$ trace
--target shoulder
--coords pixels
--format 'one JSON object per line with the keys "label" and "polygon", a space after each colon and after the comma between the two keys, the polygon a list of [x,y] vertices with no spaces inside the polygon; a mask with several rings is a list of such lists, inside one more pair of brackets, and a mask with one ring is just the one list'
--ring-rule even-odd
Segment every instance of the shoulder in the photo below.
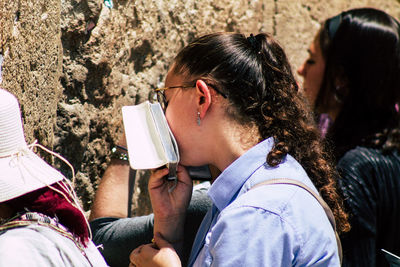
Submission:
{"label": "shoulder", "polygon": [[[6,230],[0,234],[0,266],[91,266],[80,250],[73,241],[54,230],[48,227],[35,224]],[[105,262],[92,242],[90,242],[88,248],[84,249],[84,252],[92,262],[100,263],[98,266],[106,266]]]}
{"label": "shoulder", "polygon": [[262,226],[263,223],[271,223],[286,228],[288,234],[292,235],[301,246],[310,241],[315,232],[320,232],[320,236],[329,239],[334,237],[332,228],[324,210],[317,200],[308,192],[302,188],[291,185],[281,184],[279,185],[266,185],[255,188],[248,191],[239,197],[224,210],[223,213],[236,213],[236,217],[240,222],[247,214],[258,222]]}
{"label": "shoulder", "polygon": [[398,152],[394,151],[383,154],[380,150],[362,147],[358,147],[347,152],[340,160],[337,167],[341,177],[338,181],[347,205],[353,213],[360,215],[361,211],[365,212],[365,219],[373,219],[368,212],[374,211],[379,205],[386,205],[384,209],[388,209],[389,202],[394,208],[399,199],[397,196],[400,194],[400,181],[397,176],[400,172],[400,158]]}
{"label": "shoulder", "polygon": [[348,151],[340,158],[338,162],[347,162],[351,161],[355,159],[360,161],[364,161],[368,158],[366,157],[372,156],[376,157],[377,156],[379,157],[381,154],[380,150],[376,149],[369,148],[360,146],[356,146],[358,147],[352,149]]}
{"label": "shoulder", "polygon": [[[0,247],[4,248],[7,244],[8,242],[10,246],[11,249],[15,243],[21,242],[22,247],[23,246],[30,246],[35,244],[46,243],[47,238],[40,231],[36,231],[34,228],[25,226],[24,227],[20,227],[12,228],[7,230],[3,230],[0,234]],[[39,229],[40,225],[36,228]]]}
{"label": "shoulder", "polygon": [[347,152],[346,152],[342,158],[338,161],[337,167],[343,179],[354,179],[358,180],[363,179],[363,180],[380,178],[391,177],[395,174],[400,172],[400,158],[398,152],[396,151],[389,152],[384,154],[381,150],[377,149],[362,147],[357,147]]}
{"label": "shoulder", "polygon": [[[335,261],[337,257],[336,253],[337,249],[335,236],[332,228],[322,208],[312,195],[303,189],[295,186],[287,185],[267,185],[252,189],[239,197],[222,211],[215,228],[213,229],[213,233],[224,232],[231,232],[249,246],[254,245],[260,253],[268,253],[268,255],[283,256],[298,262],[309,263],[327,257]],[[275,250],[279,247],[279,252]]]}
{"label": "shoulder", "polygon": [[284,218],[291,218],[297,210],[301,210],[306,206],[305,210],[309,210],[311,214],[317,211],[324,213],[323,209],[316,199],[308,192],[304,189],[294,185],[286,184],[270,184],[268,185],[263,185],[252,188],[245,193],[241,195],[230,204],[226,209],[227,210],[243,207],[258,209],[264,210]]}
{"label": "shoulder", "polygon": [[390,164],[394,163],[396,164],[400,164],[400,159],[396,151],[389,152],[385,154],[379,149],[370,148],[364,147],[357,147],[348,151],[339,159],[338,164],[338,168],[361,168],[369,166],[378,165]]}
{"label": "shoulder", "polygon": [[38,232],[34,231],[25,227],[21,227],[4,231],[0,235],[0,265],[3,266],[9,265],[30,266],[39,266],[34,264],[34,262],[39,262],[45,266],[51,266],[51,264],[56,263],[58,253],[52,256],[53,260],[49,258],[52,253],[53,247],[51,243]]}

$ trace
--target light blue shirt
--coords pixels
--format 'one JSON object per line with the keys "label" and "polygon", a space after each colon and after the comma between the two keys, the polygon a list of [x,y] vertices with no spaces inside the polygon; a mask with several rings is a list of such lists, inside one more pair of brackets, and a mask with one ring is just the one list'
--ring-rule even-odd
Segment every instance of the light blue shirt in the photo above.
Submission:
{"label": "light blue shirt", "polygon": [[253,186],[263,181],[276,178],[291,178],[302,182],[317,192],[314,186],[304,170],[294,158],[288,155],[278,167],[270,167],[266,162],[266,157],[273,144],[273,138],[268,138],[252,148],[226,168],[211,186],[208,193],[213,202],[213,206],[206,215],[198,231],[192,250],[188,266],[340,266],[336,240],[333,229],[323,209],[314,197],[303,189],[296,186],[286,185],[271,185],[261,186],[249,191]]}

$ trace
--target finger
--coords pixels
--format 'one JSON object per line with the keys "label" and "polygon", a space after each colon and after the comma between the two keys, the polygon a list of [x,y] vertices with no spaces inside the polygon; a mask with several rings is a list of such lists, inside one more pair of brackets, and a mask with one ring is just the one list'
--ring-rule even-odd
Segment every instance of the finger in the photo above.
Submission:
{"label": "finger", "polygon": [[168,174],[168,169],[166,168],[165,168],[158,170],[154,170],[154,171],[151,175],[149,179],[149,188],[156,187],[157,187],[165,183],[163,177]]}
{"label": "finger", "polygon": [[183,165],[179,164],[178,163],[177,170],[178,172],[183,173],[187,173],[187,171],[185,167]]}
{"label": "finger", "polygon": [[140,245],[140,246],[133,250],[130,255],[129,257],[131,265],[132,263],[133,265],[134,266],[142,266],[143,248],[147,246],[148,245]]}
{"label": "finger", "polygon": [[154,180],[155,179],[157,180],[162,178],[169,173],[168,168],[163,168],[161,169],[155,169],[151,170],[151,174],[150,179]]}
{"label": "finger", "polygon": [[186,184],[191,184],[192,182],[192,181],[187,170],[184,166],[180,165],[178,165],[177,172],[178,176],[180,181],[185,183]]}
{"label": "finger", "polygon": [[136,253],[139,254],[140,254],[143,247],[143,245],[141,245],[135,250],[137,250]]}
{"label": "finger", "polygon": [[136,266],[135,263],[135,258],[137,254],[136,254],[133,250],[129,256],[129,260],[130,262],[129,267]]}
{"label": "finger", "polygon": [[142,245],[138,247],[133,250],[130,254],[129,259],[130,257],[130,262],[134,264],[137,257],[139,255],[143,245]]}
{"label": "finger", "polygon": [[156,245],[152,243],[151,243],[149,244],[144,245],[140,252],[140,253],[139,257],[148,258],[150,258],[157,254],[159,252],[159,248],[154,246]]}
{"label": "finger", "polygon": [[158,248],[162,249],[160,248],[173,248],[173,245],[166,240],[164,238],[159,232],[156,232],[154,238],[155,243],[158,247]]}

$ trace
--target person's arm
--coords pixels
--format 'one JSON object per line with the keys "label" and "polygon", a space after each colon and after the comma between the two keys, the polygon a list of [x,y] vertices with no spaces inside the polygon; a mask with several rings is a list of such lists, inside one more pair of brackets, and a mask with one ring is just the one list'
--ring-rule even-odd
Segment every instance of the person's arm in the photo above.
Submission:
{"label": "person's arm", "polygon": [[184,228],[187,210],[192,193],[192,181],[187,171],[184,167],[179,165],[177,171],[178,180],[174,186],[163,177],[169,173],[167,168],[155,170],[149,178],[148,188],[154,213],[154,243],[143,245],[133,250],[130,256],[130,266],[144,267],[148,266],[169,267],[178,267],[182,266],[180,256],[184,256]]}
{"label": "person's arm", "polygon": [[[184,232],[184,227],[186,216],[186,212],[191,198],[193,185],[188,173],[184,167],[179,165],[177,169],[177,176],[178,178],[175,185],[173,185],[165,179],[163,177],[168,174],[168,169],[166,168],[154,171],[150,177],[148,187],[149,192],[154,214],[154,233],[160,233],[168,242],[172,244],[179,254],[181,254],[183,250]],[[174,188],[171,190],[171,185]]]}
{"label": "person's arm", "polygon": [[[129,255],[134,249],[141,245],[151,243],[153,236],[153,215],[151,215],[129,218],[98,218],[90,222],[93,235],[93,241],[97,244],[103,247],[100,251],[110,266],[117,267],[125,267],[129,265]],[[190,204],[187,211],[187,215],[185,223],[183,251],[181,259],[183,267],[186,265],[197,230],[205,214],[211,205],[211,200],[207,197],[207,193],[210,183],[203,183],[195,186]]]}
{"label": "person's arm", "polygon": [[[106,217],[114,217],[123,218],[127,217],[128,194],[129,180],[129,173],[130,167],[128,161],[117,159],[112,159],[110,164],[107,168],[102,178],[96,193],[89,220],[91,221],[97,218]],[[122,147],[126,147],[125,135],[121,139],[120,144]]]}

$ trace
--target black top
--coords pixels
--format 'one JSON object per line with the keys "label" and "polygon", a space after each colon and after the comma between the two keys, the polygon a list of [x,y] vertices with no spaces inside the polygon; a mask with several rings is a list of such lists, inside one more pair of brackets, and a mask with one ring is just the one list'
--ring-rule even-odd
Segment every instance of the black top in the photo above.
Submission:
{"label": "black top", "polygon": [[347,210],[350,214],[350,221],[352,228],[349,233],[345,234],[342,238],[342,243],[344,251],[344,259],[343,266],[390,266],[380,249],[383,249],[400,256],[400,157],[398,151],[390,152],[384,155],[380,150],[362,147],[358,147],[347,152],[338,162],[338,170],[343,178],[338,181],[343,193]]}

